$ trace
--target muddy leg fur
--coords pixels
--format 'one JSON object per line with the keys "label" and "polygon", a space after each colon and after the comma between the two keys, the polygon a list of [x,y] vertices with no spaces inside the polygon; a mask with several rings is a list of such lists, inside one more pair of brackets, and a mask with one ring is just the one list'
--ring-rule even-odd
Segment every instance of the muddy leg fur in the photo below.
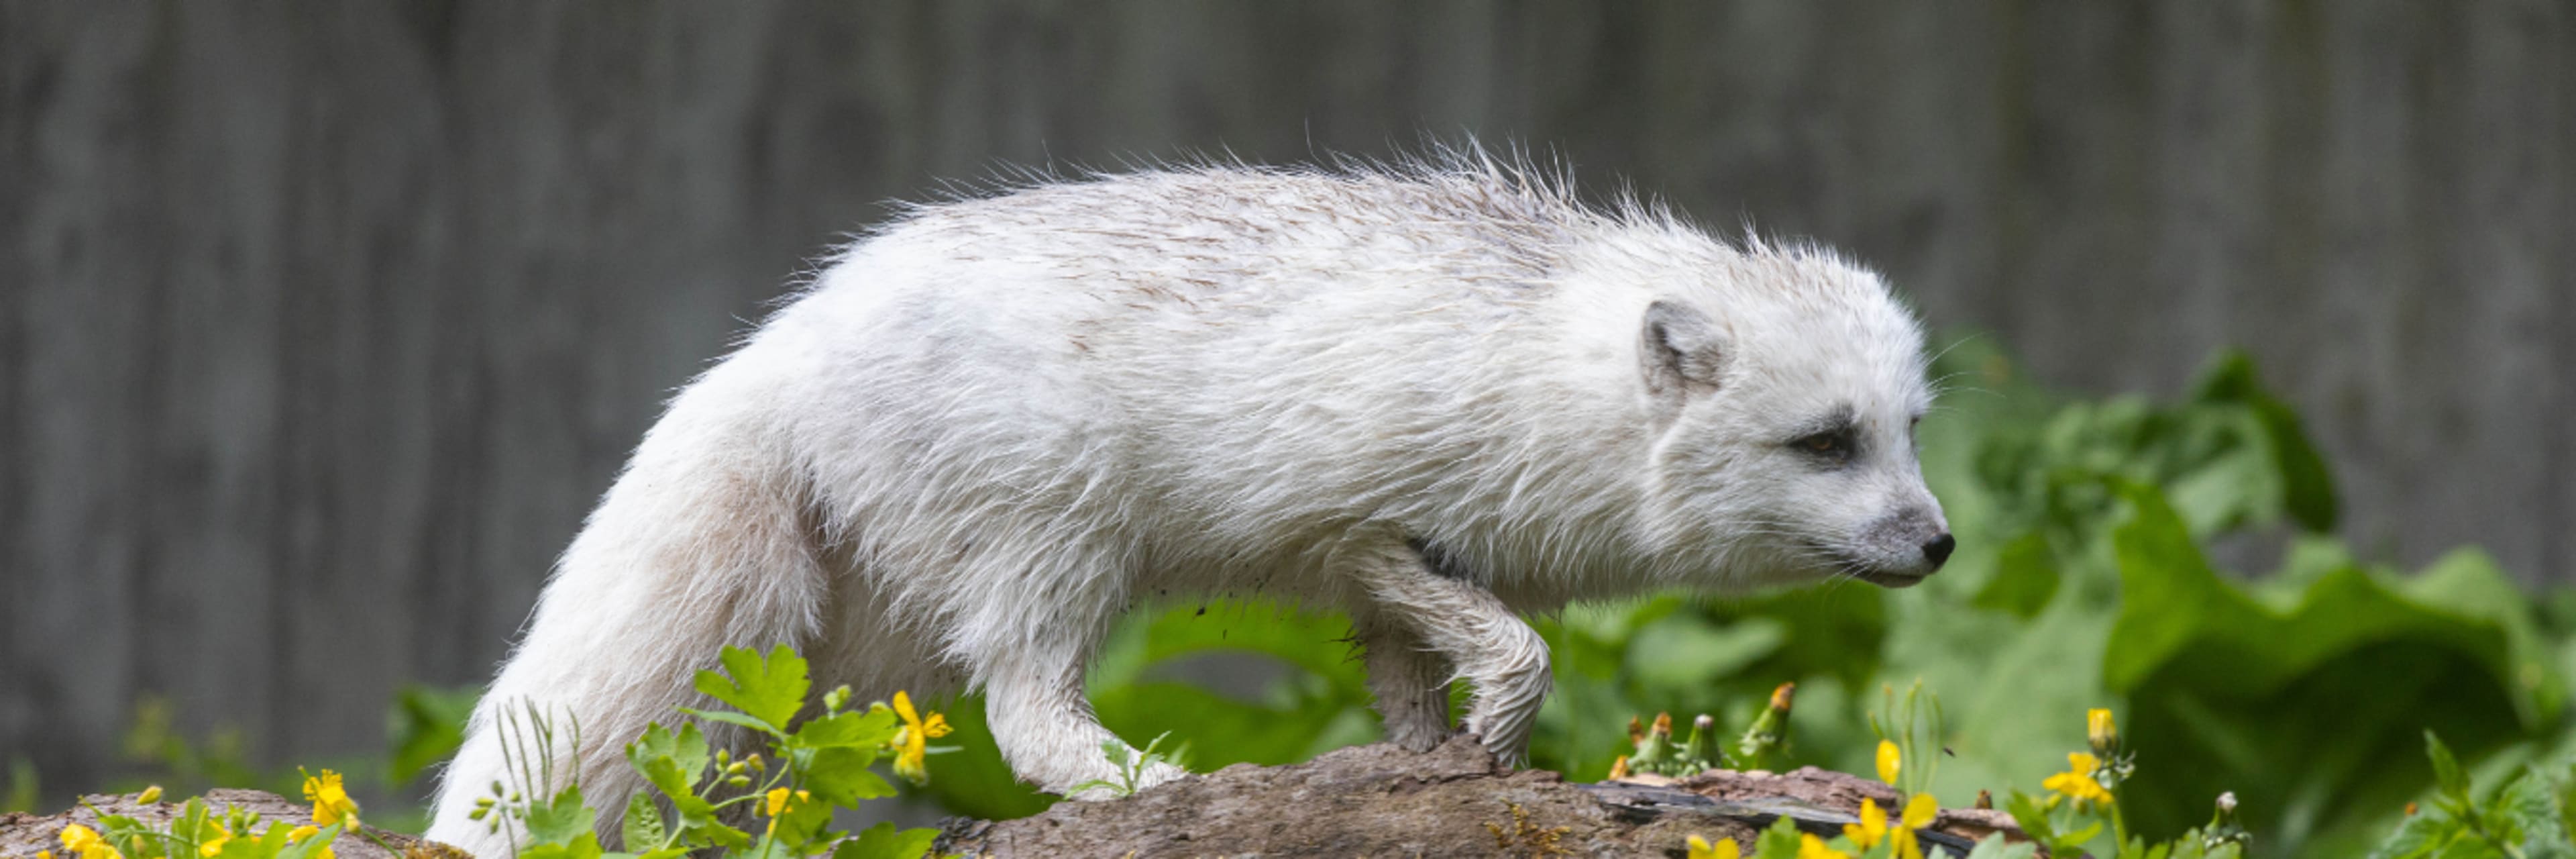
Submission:
{"label": "muddy leg fur", "polygon": [[1375,708],[1380,713],[1387,740],[1409,751],[1428,752],[1454,733],[1449,711],[1449,666],[1439,653],[1432,651],[1408,626],[1382,612],[1364,608],[1354,613],[1354,637],[1361,647],[1369,685],[1375,697]]}
{"label": "muddy leg fur", "polygon": [[[1368,600],[1371,629],[1392,628],[1407,633],[1431,651],[1444,657],[1473,688],[1462,727],[1504,764],[1522,763],[1536,714],[1552,684],[1547,644],[1500,599],[1477,583],[1437,572],[1421,553],[1399,538],[1374,540],[1354,555],[1353,572]],[[1389,713],[1388,734],[1400,744],[1423,743],[1426,721],[1400,702],[1422,698],[1409,690],[1421,687],[1421,659],[1402,659],[1385,678],[1379,675],[1381,652],[1393,660],[1403,645],[1370,647],[1371,682],[1381,699],[1380,706],[1408,712],[1403,722]],[[1445,712],[1445,681],[1427,685],[1441,694],[1440,712]],[[1392,637],[1381,632],[1376,639],[1362,638],[1372,644]]]}

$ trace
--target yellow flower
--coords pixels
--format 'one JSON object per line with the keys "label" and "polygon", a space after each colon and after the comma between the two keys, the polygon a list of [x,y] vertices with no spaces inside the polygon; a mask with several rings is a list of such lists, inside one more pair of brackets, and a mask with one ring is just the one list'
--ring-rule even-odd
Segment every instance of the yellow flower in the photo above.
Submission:
{"label": "yellow flower", "polygon": [[[779,787],[765,793],[765,815],[775,818],[791,806],[791,793],[789,788]],[[792,794],[793,803],[800,804],[810,802],[810,792],[803,790],[794,790]]]}
{"label": "yellow flower", "polygon": [[1740,847],[1733,838],[1723,839],[1713,846],[1702,837],[1694,834],[1687,838],[1688,859],[1740,859]]}
{"label": "yellow flower", "polygon": [[232,837],[228,831],[218,828],[216,836],[200,844],[198,851],[202,857],[216,857],[223,851],[224,846]]}
{"label": "yellow flower", "polygon": [[[771,818],[766,832],[775,834],[781,814],[791,807],[791,793],[789,788],[779,787],[768,791],[765,795],[764,808],[766,816]],[[794,790],[792,794],[793,804],[801,804],[811,801],[810,792],[803,790]]]}
{"label": "yellow flower", "polygon": [[1859,848],[1866,850],[1875,846],[1887,836],[1887,815],[1871,799],[1865,798],[1859,811],[1860,823],[1845,825],[1844,830],[1846,836]]}
{"label": "yellow flower", "polygon": [[346,793],[340,774],[326,768],[317,776],[308,776],[303,784],[302,792],[306,799],[314,803],[313,819],[324,826],[345,823],[355,825],[358,821],[359,807]]}
{"label": "yellow flower", "polygon": [[81,859],[122,859],[123,854],[107,842],[94,830],[79,824],[71,824],[60,832],[60,842],[66,850],[76,852]]}
{"label": "yellow flower", "polygon": [[1832,848],[1813,834],[1803,834],[1797,859],[1854,859],[1851,854]]}
{"label": "yellow flower", "polygon": [[2087,711],[2088,744],[2097,755],[2108,755],[2116,746],[2118,738],[2117,730],[2112,711],[2105,708],[2094,708]]}
{"label": "yellow flower", "polygon": [[894,740],[897,751],[894,769],[899,776],[918,785],[927,782],[926,766],[927,740],[947,735],[951,731],[942,714],[932,712],[926,720],[919,716],[905,691],[897,691],[892,697],[892,707],[905,725]]}
{"label": "yellow flower", "polygon": [[1905,806],[1901,818],[1892,826],[1885,812],[1876,806],[1873,800],[1865,799],[1859,813],[1861,820],[1859,824],[1844,826],[1844,834],[1858,847],[1867,851],[1884,841],[1894,845],[1892,855],[1901,859],[1922,859],[1922,854],[1915,830],[1931,825],[1938,813],[1937,801],[1928,792],[1914,796]]}
{"label": "yellow flower", "polygon": [[310,825],[300,825],[290,830],[288,836],[289,842],[299,842],[318,834],[320,828]]}
{"label": "yellow flower", "polygon": [[1897,745],[1891,741],[1882,739],[1876,750],[1876,769],[1881,781],[1892,785],[1896,782],[1901,769],[1900,751]]}
{"label": "yellow flower", "polygon": [[2094,755],[2085,753],[2069,753],[2069,772],[2052,775],[2043,781],[2043,788],[2084,803],[2109,804],[2114,798],[2091,774],[2099,767],[2099,761]]}

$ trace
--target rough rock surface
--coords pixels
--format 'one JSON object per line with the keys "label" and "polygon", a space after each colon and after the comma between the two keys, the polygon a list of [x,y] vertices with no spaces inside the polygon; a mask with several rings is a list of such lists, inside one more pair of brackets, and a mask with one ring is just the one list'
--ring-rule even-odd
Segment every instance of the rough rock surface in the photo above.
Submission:
{"label": "rough rock surface", "polygon": [[1029,819],[952,822],[939,843],[939,852],[998,857],[1078,856],[1191,857],[1317,856],[1348,857],[1554,856],[1684,856],[1687,835],[1749,840],[1774,810],[1789,809],[1818,831],[1835,831],[1867,797],[1890,806],[1897,796],[1886,784],[1810,768],[1786,774],[1716,772],[1677,782],[1576,785],[1549,771],[1500,771],[1474,742],[1459,738],[1425,755],[1379,745],[1341,749],[1303,764],[1268,768],[1240,765],[1149,789],[1119,802],[1065,802]]}
{"label": "rough rock surface", "polygon": [[937,850],[976,856],[1244,857],[1259,856],[1405,857],[1478,856],[1682,856],[1687,834],[1745,838],[1753,831],[1744,825],[1716,818],[1697,820],[1668,816],[1635,823],[1550,771],[1501,772],[1474,742],[1459,738],[1425,755],[1382,744],[1341,749],[1302,764],[1269,768],[1241,765],[1162,785],[1116,802],[1066,802],[1034,817],[1002,822],[964,821],[950,825]]}
{"label": "rough rock surface", "polygon": [[[98,829],[100,813],[128,816],[148,822],[164,824],[180,813],[185,797],[171,797],[169,801],[152,804],[137,803],[133,795],[94,794],[85,796],[70,811],[44,816],[22,813],[0,814],[0,859],[32,859],[41,851],[53,850],[59,858],[63,853],[58,835],[66,826],[76,823]],[[463,853],[445,845],[379,829],[368,829],[395,849],[390,852],[355,832],[342,833],[332,844],[333,853],[341,859],[396,859],[407,855],[415,859],[469,859]],[[241,789],[214,789],[202,797],[219,814],[228,808],[242,808],[259,813],[266,820],[293,827],[309,820],[312,805],[264,791]]]}

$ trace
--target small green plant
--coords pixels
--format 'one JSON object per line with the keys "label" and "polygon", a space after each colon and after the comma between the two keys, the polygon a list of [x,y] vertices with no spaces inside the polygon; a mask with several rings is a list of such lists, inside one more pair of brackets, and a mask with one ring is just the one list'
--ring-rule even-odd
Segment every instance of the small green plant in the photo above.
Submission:
{"label": "small green plant", "polygon": [[[100,823],[99,830],[80,824],[67,825],[58,836],[67,859],[335,859],[331,844],[345,831],[354,832],[391,854],[403,853],[360,825],[360,806],[346,793],[340,773],[325,769],[318,774],[305,774],[301,792],[313,805],[310,822],[277,822],[245,809],[232,808],[218,815],[200,798],[187,799],[168,824],[150,824],[129,816],[108,814],[90,806]],[[161,801],[163,789],[153,785],[135,795],[136,804],[150,805]],[[38,859],[52,859],[53,851],[43,851]]]}
{"label": "small green plant", "polygon": [[[577,723],[560,724],[534,703],[503,710],[500,732],[510,774],[479,801],[472,818],[512,835],[512,855],[520,859],[665,859],[721,851],[764,859],[829,856],[833,859],[917,859],[927,854],[937,830],[902,830],[886,822],[854,835],[829,829],[834,809],[896,792],[871,766],[890,755],[895,774],[919,784],[927,779],[924,756],[949,750],[926,743],[949,732],[942,714],[918,712],[902,691],[891,701],[852,710],[846,686],[823,695],[821,715],[798,721],[811,689],[805,661],[783,644],[767,654],[727,647],[719,657],[723,670],[699,672],[694,686],[729,709],[689,709],[677,732],[656,723],[626,749],[626,757],[673,809],[667,816],[651,795],[639,795],[621,812],[620,829],[630,852],[606,852],[595,834],[596,811],[584,804],[577,773],[555,771],[559,747],[577,757],[583,739]],[[272,823],[242,811],[213,814],[201,799],[189,799],[169,824],[157,827],[126,816],[100,814],[101,829],[70,825],[61,836],[66,859],[333,859],[330,844],[341,832],[355,832],[400,855],[359,824],[359,808],[334,770],[304,776],[303,793],[314,805],[312,823]],[[765,742],[766,752],[735,759],[729,751],[712,749],[700,721],[742,726]],[[422,721],[444,723],[455,708],[453,701],[420,701]],[[756,836],[727,822],[744,818],[766,821]],[[142,803],[159,802],[161,789],[154,786],[136,797]],[[433,728],[423,747],[444,744]],[[749,814],[726,814],[738,805]]]}
{"label": "small green plant", "polygon": [[2565,762],[2531,765],[2483,802],[2445,743],[2429,730],[2424,740],[2436,774],[2437,783],[2430,811],[2410,815],[2386,841],[2370,854],[2370,859],[2430,859],[2434,857],[2508,857],[2514,859],[2576,857],[2576,842],[2571,842],[2567,824],[2570,811],[2570,765]]}
{"label": "small green plant", "polygon": [[[904,693],[862,709],[851,709],[847,686],[822,696],[822,714],[799,722],[811,688],[806,661],[782,644],[765,655],[730,646],[721,653],[722,671],[699,671],[694,687],[731,709],[681,709],[694,719],[674,731],[656,723],[626,749],[626,758],[673,809],[667,816],[650,796],[638,795],[624,809],[620,825],[629,853],[605,853],[594,832],[595,811],[584,805],[577,782],[555,789],[549,769],[526,762],[552,760],[553,729],[540,714],[530,710],[532,743],[510,751],[515,785],[498,785],[474,815],[499,831],[525,829],[529,843],[514,846],[517,859],[671,859],[711,849],[764,859],[829,855],[834,859],[914,859],[925,854],[938,833],[930,829],[897,830],[887,822],[854,835],[830,829],[834,809],[895,794],[894,786],[870,769],[880,757],[891,753],[896,774],[917,782],[927,779],[922,757],[935,751],[926,742],[949,731],[938,712],[923,718]],[[713,750],[698,721],[737,725],[765,741],[768,752],[734,759],[728,751]],[[726,809],[746,805],[752,817],[767,821],[757,835],[729,824]]]}
{"label": "small green plant", "polygon": [[1747,769],[1768,770],[1779,768],[1790,754],[1790,719],[1796,683],[1779,684],[1774,690],[1765,708],[1737,741],[1734,757],[1737,764]]}
{"label": "small green plant", "polygon": [[[1909,795],[1927,790],[1939,762],[1945,737],[1942,710],[1938,696],[1927,692],[1918,677],[1900,698],[1891,686],[1882,686],[1882,704],[1880,710],[1869,717],[1870,728],[1877,738],[1876,761],[1881,779]],[[1898,762],[1916,762],[1911,768],[1900,767]]]}
{"label": "small green plant", "polygon": [[1104,790],[1115,797],[1129,797],[1139,789],[1143,773],[1158,763],[1182,767],[1180,750],[1163,751],[1159,747],[1170,734],[1166,733],[1155,736],[1142,750],[1130,748],[1123,740],[1114,737],[1104,741],[1101,748],[1108,761],[1119,769],[1114,780],[1091,780],[1075,785],[1071,790],[1076,793],[1096,789]]}
{"label": "small green plant", "polygon": [[[235,808],[219,815],[212,812],[202,798],[190,798],[167,825],[152,825],[124,815],[100,814],[98,831],[77,823],[64,828],[59,837],[66,859],[93,859],[333,859],[332,842],[356,820],[321,825],[266,821],[258,814]],[[147,801],[158,799],[159,788],[146,788]],[[52,859],[52,851],[45,851],[40,859]]]}

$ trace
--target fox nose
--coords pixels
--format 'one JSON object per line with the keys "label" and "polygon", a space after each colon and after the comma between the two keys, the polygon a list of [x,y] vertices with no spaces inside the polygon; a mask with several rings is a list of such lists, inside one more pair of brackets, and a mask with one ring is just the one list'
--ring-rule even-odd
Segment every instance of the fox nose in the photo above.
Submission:
{"label": "fox nose", "polygon": [[1954,549],[1956,542],[1951,534],[1944,533],[1923,545],[1924,554],[1930,565],[1935,569],[1943,565]]}

